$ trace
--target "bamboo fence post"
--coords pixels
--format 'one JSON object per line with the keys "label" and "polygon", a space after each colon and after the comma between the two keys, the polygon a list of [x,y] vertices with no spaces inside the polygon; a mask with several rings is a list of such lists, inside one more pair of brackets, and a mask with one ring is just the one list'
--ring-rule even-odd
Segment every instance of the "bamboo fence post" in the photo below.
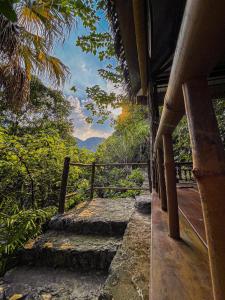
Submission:
{"label": "bamboo fence post", "polygon": [[164,167],[164,163],[163,152],[161,148],[160,147],[157,151],[158,163],[159,173],[159,177],[160,193],[161,203],[161,207],[163,211],[167,211],[167,200],[166,189],[165,182]]}
{"label": "bamboo fence post", "polygon": [[175,239],[179,239],[180,237],[179,223],[178,204],[177,200],[176,179],[175,164],[174,160],[173,149],[172,137],[171,134],[165,134],[167,135],[163,135],[164,157],[165,175],[166,186],[167,198],[168,207],[169,225],[169,233],[171,237]]}
{"label": "bamboo fence post", "polygon": [[185,103],[185,107],[188,120],[188,124],[191,141],[193,162],[193,173],[197,181],[198,187],[200,193],[203,211],[208,246],[210,266],[214,296],[214,300],[224,300],[225,294],[225,205],[225,153],[221,139],[210,95],[206,78],[198,78],[190,81],[183,84],[183,90]]}
{"label": "bamboo fence post", "polygon": [[148,160],[147,165],[148,176],[149,186],[149,190],[151,194],[152,192],[152,187],[151,172],[151,165],[149,164],[151,164],[150,160]]}
{"label": "bamboo fence post", "polygon": [[90,190],[90,201],[93,199],[94,189],[95,170],[95,162],[92,163],[91,175]]}
{"label": "bamboo fence post", "polygon": [[64,161],[64,165],[63,170],[61,184],[60,194],[59,201],[58,213],[63,214],[65,210],[65,202],[66,196],[67,184],[69,172],[70,162],[70,157],[65,157]]}

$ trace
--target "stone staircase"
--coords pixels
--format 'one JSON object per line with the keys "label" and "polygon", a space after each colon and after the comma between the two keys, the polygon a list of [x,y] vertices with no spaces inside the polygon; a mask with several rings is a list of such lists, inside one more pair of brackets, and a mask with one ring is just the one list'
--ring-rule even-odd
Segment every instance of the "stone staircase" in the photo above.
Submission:
{"label": "stone staircase", "polygon": [[[135,200],[131,198],[121,199],[95,199],[88,203],[83,202],[74,209],[62,215],[55,216],[48,225],[48,231],[36,239],[28,242],[23,249],[18,252],[18,262],[17,267],[8,271],[0,282],[0,299],[18,300],[23,299],[54,300],[59,299],[64,300],[113,299],[117,300],[148,299],[142,296],[148,294],[148,280],[143,278],[148,278],[149,260],[148,248],[150,229],[150,215],[143,214],[143,202],[139,213],[137,209],[140,205],[135,205]],[[118,263],[120,267],[121,279],[125,283],[126,289],[131,291],[126,297],[117,288],[113,279],[118,271]],[[133,274],[142,280],[137,282],[139,287],[130,289],[129,285],[133,286]],[[117,278],[118,287],[124,290],[124,284]],[[150,198],[148,194],[145,206],[149,209],[150,205]],[[136,203],[144,201],[143,194],[141,200],[137,198]],[[140,231],[144,230],[142,234],[137,234],[136,226]],[[142,268],[142,276],[136,267]],[[115,255],[115,261],[111,267],[111,263]],[[139,267],[137,257],[141,258]],[[129,259],[124,256],[129,252]],[[145,251],[139,252],[140,247]],[[125,273],[122,271],[129,268]],[[143,290],[141,295],[139,289]]]}

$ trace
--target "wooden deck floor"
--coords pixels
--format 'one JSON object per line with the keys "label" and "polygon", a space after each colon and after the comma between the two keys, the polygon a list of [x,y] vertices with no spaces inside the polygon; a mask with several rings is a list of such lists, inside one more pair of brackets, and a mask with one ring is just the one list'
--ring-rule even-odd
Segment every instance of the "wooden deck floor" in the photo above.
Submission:
{"label": "wooden deck floor", "polygon": [[207,248],[206,236],[202,210],[200,198],[198,190],[193,186],[188,187],[184,185],[178,185],[177,192],[179,209],[180,211],[186,219],[203,243]]}
{"label": "wooden deck floor", "polygon": [[213,300],[207,249],[200,240],[184,216],[180,214],[181,241],[175,241],[168,236],[168,218],[167,213],[163,212],[160,207],[160,202],[156,194],[153,194],[152,205],[152,230],[151,275],[151,279],[150,300]]}

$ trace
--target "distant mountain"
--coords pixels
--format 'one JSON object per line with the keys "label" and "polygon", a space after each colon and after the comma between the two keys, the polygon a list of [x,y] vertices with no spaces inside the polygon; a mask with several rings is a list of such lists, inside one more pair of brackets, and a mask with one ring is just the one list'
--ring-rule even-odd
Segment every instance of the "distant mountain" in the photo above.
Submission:
{"label": "distant mountain", "polygon": [[105,139],[104,138],[96,137],[92,137],[90,138],[89,138],[83,141],[77,138],[76,139],[77,144],[79,148],[85,148],[94,152],[96,151],[98,145],[102,143]]}

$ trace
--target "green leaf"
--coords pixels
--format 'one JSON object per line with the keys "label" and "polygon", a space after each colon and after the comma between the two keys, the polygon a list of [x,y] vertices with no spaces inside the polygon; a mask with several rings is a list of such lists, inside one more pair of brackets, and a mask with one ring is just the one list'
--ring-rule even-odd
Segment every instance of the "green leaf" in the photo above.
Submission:
{"label": "green leaf", "polygon": [[17,15],[14,9],[13,8],[13,3],[15,3],[19,1],[2,0],[0,2],[0,13],[1,13],[9,20],[13,22],[16,22],[17,20]]}

